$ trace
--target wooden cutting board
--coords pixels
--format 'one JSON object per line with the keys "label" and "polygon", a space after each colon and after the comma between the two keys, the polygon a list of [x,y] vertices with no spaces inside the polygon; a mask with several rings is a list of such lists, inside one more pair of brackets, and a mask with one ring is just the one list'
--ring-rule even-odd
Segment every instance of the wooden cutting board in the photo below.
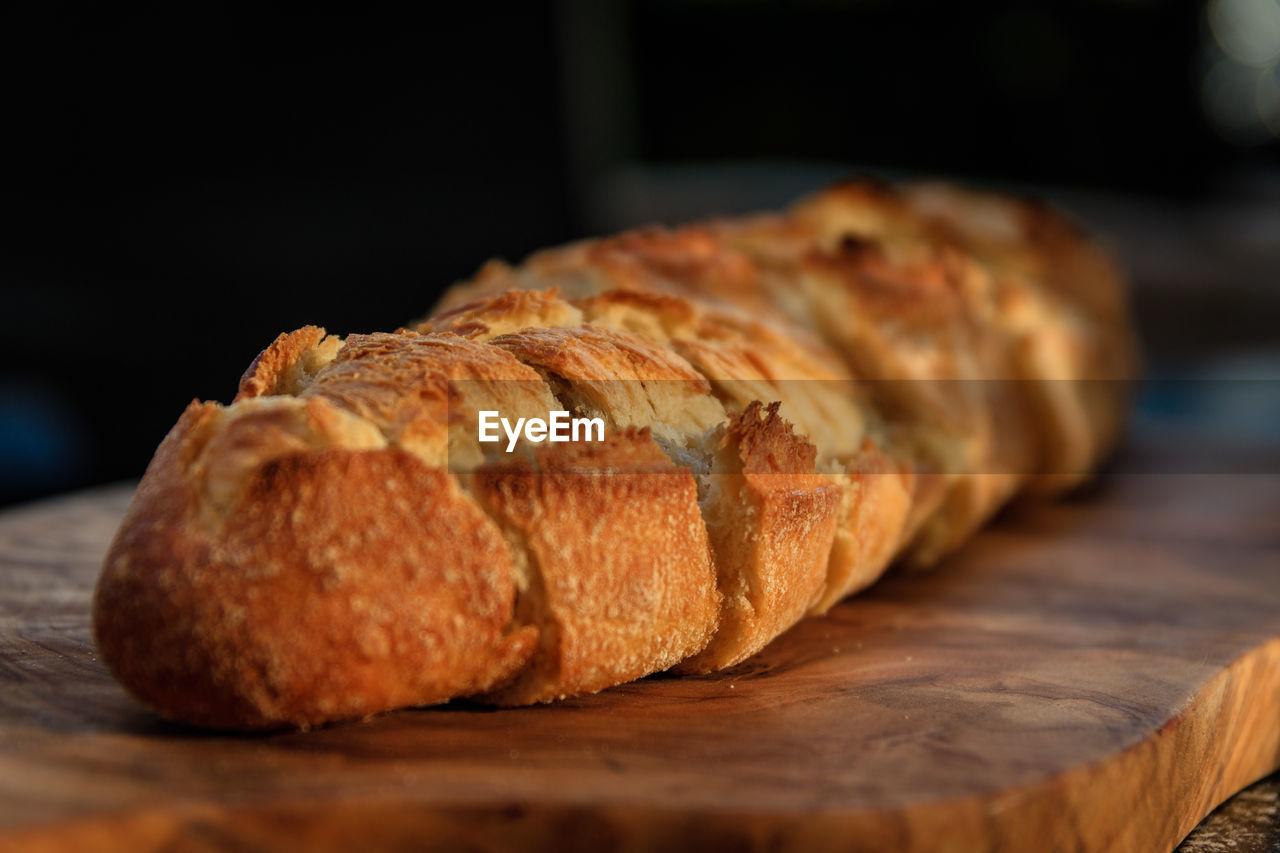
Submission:
{"label": "wooden cutting board", "polygon": [[122,693],[94,658],[86,615],[99,560],[129,497],[126,488],[82,494],[0,515],[0,847],[24,850],[295,849],[505,849],[517,843],[558,849],[669,848],[759,849],[1169,851],[1214,805],[1280,765],[1280,465],[1264,473],[1169,473],[1156,455],[1131,453],[1099,482],[1061,503],[1017,505],[939,570],[923,576],[895,575],[821,619],[808,620],[741,667],[707,677],[654,677],[589,697],[529,709],[493,710],[465,704],[392,713],[366,722],[263,736],[212,735],[160,722]]}

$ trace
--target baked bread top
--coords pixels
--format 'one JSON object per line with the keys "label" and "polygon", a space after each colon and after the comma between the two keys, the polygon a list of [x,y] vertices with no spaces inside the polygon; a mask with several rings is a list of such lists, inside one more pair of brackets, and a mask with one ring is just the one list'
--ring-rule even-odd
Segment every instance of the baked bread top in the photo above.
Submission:
{"label": "baked bread top", "polygon": [[[1118,437],[1136,356],[1120,275],[1078,228],[1043,205],[943,186],[850,182],[803,200],[785,212],[670,229],[650,228],[539,252],[517,267],[495,262],[444,295],[437,314],[392,333],[333,336],[311,326],[280,336],[249,367],[230,406],[194,401],[158,450],[107,556],[94,600],[94,632],[102,657],[126,688],[166,717],[232,729],[312,724],[462,696],[515,705],[593,691],[670,667],[702,672],[741,662],[795,622],[872,583],[895,558],[928,565],[959,545],[1015,492],[1060,490],[1082,479]],[[526,421],[560,411],[602,424],[598,441],[486,443],[476,427],[483,411]]]}

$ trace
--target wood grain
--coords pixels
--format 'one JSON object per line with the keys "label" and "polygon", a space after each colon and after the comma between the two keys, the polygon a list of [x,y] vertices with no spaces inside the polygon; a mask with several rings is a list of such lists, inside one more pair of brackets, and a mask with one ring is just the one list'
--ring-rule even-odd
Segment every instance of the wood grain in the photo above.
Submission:
{"label": "wood grain", "polygon": [[0,849],[55,850],[450,848],[503,849],[513,844],[571,849],[723,848],[737,849],[1169,851],[1215,804],[1280,766],[1280,475],[1143,474],[1137,457],[1064,503],[1016,506],[942,569],[921,576],[893,575],[870,592],[798,627],[751,660],[725,673],[701,677],[657,677],[558,705],[497,711],[464,703],[392,713],[363,723],[264,736],[213,735],[162,723],[122,694],[94,658],[87,625],[88,599],[100,558],[129,497],[126,488],[82,494],[4,514],[0,528]]}

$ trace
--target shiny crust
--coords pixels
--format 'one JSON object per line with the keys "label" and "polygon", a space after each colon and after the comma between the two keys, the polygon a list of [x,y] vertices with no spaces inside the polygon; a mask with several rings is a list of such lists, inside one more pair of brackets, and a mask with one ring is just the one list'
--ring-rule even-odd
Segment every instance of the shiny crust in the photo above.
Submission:
{"label": "shiny crust", "polygon": [[[704,673],[742,661],[798,621],[873,583],[895,559],[927,566],[952,550],[1018,491],[1058,491],[1081,480],[1118,437],[1137,356],[1119,274],[1077,226],[1038,203],[936,185],[897,187],[862,180],[832,187],[784,212],[673,229],[651,228],[539,252],[517,267],[494,261],[443,297],[438,313],[394,333],[336,337],[310,326],[279,337],[248,367],[232,405],[193,402],[158,450],[106,559],[94,599],[94,632],[103,660],[127,689],[166,717],[206,726],[247,729],[313,725],[464,696],[499,704],[523,704],[600,690],[665,668]],[[512,455],[476,439],[477,412],[492,409],[515,419],[563,409],[607,424],[603,443],[520,444]]]}

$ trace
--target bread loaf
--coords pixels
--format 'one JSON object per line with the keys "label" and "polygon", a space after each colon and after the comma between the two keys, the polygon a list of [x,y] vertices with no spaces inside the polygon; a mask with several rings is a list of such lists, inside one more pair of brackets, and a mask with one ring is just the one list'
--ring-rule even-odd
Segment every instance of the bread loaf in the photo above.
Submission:
{"label": "bread loaf", "polygon": [[[894,561],[927,566],[958,546],[1016,492],[1059,492],[1087,475],[1118,437],[1137,358],[1121,280],[1108,258],[1067,219],[1037,203],[934,185],[891,186],[859,180],[835,186],[776,214],[638,231],[539,252],[515,268],[495,261],[446,293],[435,315],[393,333],[334,337],[312,326],[279,336],[248,368],[231,405],[193,402],[157,450],[106,557],[93,602],[94,635],[102,659],[129,692],[167,718],[211,727],[246,729],[312,725],[462,697],[513,706],[596,691],[663,669],[705,673],[741,662],[800,620],[871,584]],[[484,441],[485,422],[532,423],[559,411],[583,420],[578,440],[544,441],[533,431]]]}

